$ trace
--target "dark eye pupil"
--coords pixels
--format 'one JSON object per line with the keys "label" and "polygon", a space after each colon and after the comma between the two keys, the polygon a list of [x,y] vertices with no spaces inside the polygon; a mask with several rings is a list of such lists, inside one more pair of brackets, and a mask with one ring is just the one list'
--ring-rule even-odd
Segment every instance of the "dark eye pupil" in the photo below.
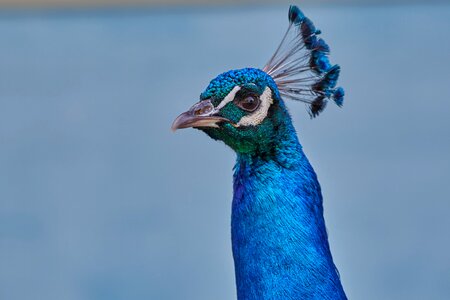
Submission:
{"label": "dark eye pupil", "polygon": [[249,110],[253,110],[258,106],[258,102],[256,98],[253,96],[246,96],[240,103],[241,107],[244,109]]}

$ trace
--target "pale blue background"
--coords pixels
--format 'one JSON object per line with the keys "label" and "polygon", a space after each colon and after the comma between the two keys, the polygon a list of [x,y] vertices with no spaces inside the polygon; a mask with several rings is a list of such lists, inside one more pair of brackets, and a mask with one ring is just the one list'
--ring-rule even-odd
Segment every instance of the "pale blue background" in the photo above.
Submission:
{"label": "pale blue background", "polygon": [[[200,93],[214,76],[229,69],[249,66],[262,67],[276,47],[287,25],[287,6],[187,8],[139,9],[100,11],[2,11],[0,18],[0,299],[10,300],[147,299],[234,299],[235,293],[229,229],[233,152],[221,144],[214,142],[198,131],[186,130],[172,134],[169,129],[173,118],[197,100]],[[333,253],[349,299],[449,299],[450,295],[450,75],[450,4],[404,6],[308,6],[303,9],[323,31],[323,35],[332,48],[332,61],[342,65],[341,83],[348,92],[343,110],[332,105],[318,118],[311,122],[302,103],[288,103],[305,149],[319,176],[324,192],[326,217]]]}

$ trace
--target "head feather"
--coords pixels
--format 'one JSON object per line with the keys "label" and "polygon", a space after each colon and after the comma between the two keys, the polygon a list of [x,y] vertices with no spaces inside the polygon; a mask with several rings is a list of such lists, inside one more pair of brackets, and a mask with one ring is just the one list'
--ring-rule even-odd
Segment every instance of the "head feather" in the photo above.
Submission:
{"label": "head feather", "polygon": [[268,62],[262,70],[269,74],[275,82],[282,97],[303,102],[308,104],[310,116],[315,118],[319,113],[323,111],[328,100],[332,98],[339,107],[343,104],[344,91],[341,87],[335,88],[341,68],[337,65],[331,65],[328,58],[330,51],[329,47],[324,40],[317,37],[321,32],[316,28],[311,20],[305,16],[301,10],[295,6],[290,6],[288,15],[289,19],[289,26],[280,44]]}

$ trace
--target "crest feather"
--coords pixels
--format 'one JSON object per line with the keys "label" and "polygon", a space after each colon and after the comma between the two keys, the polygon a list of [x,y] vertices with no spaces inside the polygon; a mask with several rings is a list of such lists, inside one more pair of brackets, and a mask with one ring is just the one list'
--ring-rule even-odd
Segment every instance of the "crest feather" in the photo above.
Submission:
{"label": "crest feather", "polygon": [[339,106],[343,105],[344,91],[342,87],[335,88],[340,73],[340,69],[339,65],[331,65],[328,58],[330,52],[330,48],[323,39],[317,36],[322,32],[316,28],[311,20],[305,16],[301,10],[296,6],[290,6],[288,15],[289,19],[289,26],[280,44],[263,70],[273,78],[277,86],[282,97],[303,102],[308,104],[310,116],[315,117],[324,110],[328,100],[331,99]]}

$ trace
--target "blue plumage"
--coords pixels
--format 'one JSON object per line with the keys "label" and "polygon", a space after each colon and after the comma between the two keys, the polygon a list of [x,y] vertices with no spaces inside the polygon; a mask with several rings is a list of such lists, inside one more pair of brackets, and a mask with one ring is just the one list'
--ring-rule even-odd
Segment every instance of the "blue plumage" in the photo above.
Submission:
{"label": "blue plumage", "polygon": [[289,21],[297,25],[301,23],[304,19],[305,17],[302,11],[296,6],[290,6],[288,14],[288,17]]}
{"label": "blue plumage", "polygon": [[204,92],[201,93],[200,98],[202,100],[210,98],[214,98],[217,102],[218,101],[224,98],[235,86],[239,86],[250,83],[256,83],[263,82],[269,84],[275,91],[276,87],[276,84],[270,76],[264,72],[260,70],[252,68],[245,68],[238,70],[232,70],[221,74],[211,81],[207,87]]}
{"label": "blue plumage", "polygon": [[277,155],[271,157],[269,161],[257,156],[239,155],[236,164],[234,178],[234,194],[232,208],[232,240],[235,263],[238,299],[346,299],[339,280],[339,276],[331,258],[323,216],[322,197],[319,184],[312,168],[302,151],[292,127],[286,126],[286,135],[292,137],[280,145]]}
{"label": "blue plumage", "polygon": [[341,87],[340,87],[335,90],[334,90],[333,94],[333,98],[336,104],[340,107],[343,105],[343,100],[345,93],[343,88]]}
{"label": "blue plumage", "polygon": [[316,33],[316,29],[314,24],[313,23],[309,18],[305,17],[300,24],[301,34],[304,40],[305,39],[309,38],[312,36]]}
{"label": "blue plumage", "polygon": [[[340,73],[340,67],[339,65],[335,65],[330,68],[320,80],[313,85],[312,86],[312,90],[314,91],[327,93],[328,92],[333,88],[335,87]],[[331,94],[327,94],[328,97]]]}
{"label": "blue plumage", "polygon": [[[263,70],[251,68],[227,71],[213,79],[200,97],[200,101],[174,121],[173,129],[193,127],[201,130],[214,139],[222,141],[234,150],[237,156],[233,179],[232,219],[231,223],[233,254],[235,264],[237,295],[239,300],[253,300],[276,299],[282,300],[305,299],[346,299],[337,270],[332,259],[323,214],[321,189],[315,173],[303,151],[283,99],[299,100],[308,104],[310,115],[314,117],[324,110],[328,99],[333,99],[338,106],[343,105],[344,89],[335,87],[340,73],[340,66],[330,64],[328,57],[330,50],[327,44],[317,36],[320,32],[308,18],[295,6],[289,8],[289,29],[280,46]],[[293,42],[285,42],[294,28]]]}
{"label": "blue plumage", "polygon": [[310,67],[314,72],[318,74],[322,74],[328,71],[331,67],[331,65],[327,56],[323,52],[319,51],[313,51],[311,54],[310,63]]}
{"label": "blue plumage", "polygon": [[323,39],[319,38],[314,46],[315,50],[316,51],[324,53],[329,53],[330,51],[330,49],[328,45]]}

